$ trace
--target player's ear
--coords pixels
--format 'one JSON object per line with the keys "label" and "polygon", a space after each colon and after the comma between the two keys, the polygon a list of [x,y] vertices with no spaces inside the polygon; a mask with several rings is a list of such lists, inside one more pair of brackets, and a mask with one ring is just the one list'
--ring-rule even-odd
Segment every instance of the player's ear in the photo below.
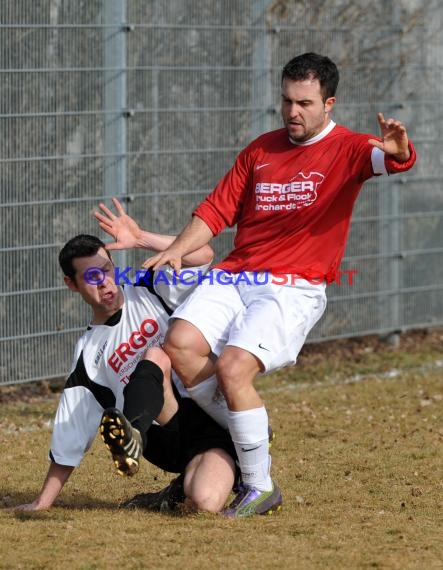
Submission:
{"label": "player's ear", "polygon": [[65,275],[64,278],[64,282],[65,284],[71,291],[78,292],[78,288],[74,280],[71,278]]}
{"label": "player's ear", "polygon": [[330,97],[325,101],[324,105],[325,113],[327,113],[331,111],[336,101],[336,98],[334,97]]}

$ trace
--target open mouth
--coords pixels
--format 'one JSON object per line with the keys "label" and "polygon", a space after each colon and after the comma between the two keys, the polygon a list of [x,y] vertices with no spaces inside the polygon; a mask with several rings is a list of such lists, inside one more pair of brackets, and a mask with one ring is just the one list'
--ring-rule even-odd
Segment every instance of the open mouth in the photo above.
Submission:
{"label": "open mouth", "polygon": [[102,295],[102,299],[105,303],[109,303],[112,302],[115,297],[115,294],[112,292],[107,292],[103,294]]}

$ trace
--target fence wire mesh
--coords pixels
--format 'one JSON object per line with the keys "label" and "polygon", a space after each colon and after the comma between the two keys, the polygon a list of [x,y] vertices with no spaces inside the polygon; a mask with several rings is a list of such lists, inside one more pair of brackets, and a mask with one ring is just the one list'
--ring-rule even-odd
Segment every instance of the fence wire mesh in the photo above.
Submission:
{"label": "fence wire mesh", "polygon": [[[341,78],[334,120],[358,131],[377,133],[376,112],[403,119],[418,150],[419,160],[411,174],[368,182],[357,201],[343,269],[358,270],[352,285],[330,285],[328,312],[310,335],[310,341],[400,330],[442,324],[443,195],[441,191],[443,120],[441,105],[443,92],[442,59],[443,50],[442,11],[439,0],[373,0],[370,11],[363,0],[306,1],[236,0],[125,0],[6,0],[0,4],[0,54],[2,81],[0,88],[0,123],[2,130],[0,165],[0,263],[0,384],[61,377],[68,371],[73,345],[88,321],[88,308],[65,287],[57,263],[58,250],[71,237],[81,232],[103,236],[91,214],[99,202],[114,195],[123,199],[130,214],[147,228],[169,234],[181,230],[193,209],[231,165],[238,151],[259,133],[279,127],[280,68],[295,55],[309,50],[327,54],[340,66]],[[214,243],[218,260],[230,249],[234,230],[224,232]],[[117,263],[135,266],[145,257],[140,251],[117,255]]]}

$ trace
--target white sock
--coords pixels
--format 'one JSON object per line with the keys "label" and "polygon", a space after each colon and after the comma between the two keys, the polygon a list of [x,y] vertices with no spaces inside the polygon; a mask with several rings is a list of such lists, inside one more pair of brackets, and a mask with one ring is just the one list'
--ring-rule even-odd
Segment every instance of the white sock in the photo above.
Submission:
{"label": "white sock", "polygon": [[217,378],[213,376],[208,379],[187,390],[191,398],[210,416],[220,425],[225,429],[228,429],[228,414],[229,410],[225,399],[218,386]]}
{"label": "white sock", "polygon": [[270,475],[270,465],[268,425],[268,416],[265,407],[264,407],[242,411],[229,411],[229,429],[236,449],[243,481],[247,485],[252,486],[262,491],[272,491],[273,485]]}

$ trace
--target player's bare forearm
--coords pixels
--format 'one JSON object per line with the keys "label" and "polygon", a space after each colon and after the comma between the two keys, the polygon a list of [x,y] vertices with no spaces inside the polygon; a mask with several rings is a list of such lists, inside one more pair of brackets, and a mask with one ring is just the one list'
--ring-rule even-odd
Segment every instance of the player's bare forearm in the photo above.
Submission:
{"label": "player's bare forearm", "polygon": [[196,261],[194,256],[202,248],[207,245],[214,235],[207,224],[198,216],[194,216],[184,229],[179,235],[165,251],[147,259],[142,265],[146,268],[158,269],[161,265],[169,264],[174,270],[179,271],[183,264],[190,265],[200,265]]}
{"label": "player's bare forearm", "polygon": [[[174,242],[177,236],[164,235],[146,231],[142,231],[141,234],[140,247],[159,253],[166,251]],[[212,261],[214,254],[213,249],[207,244],[184,256],[182,261],[184,266],[197,266],[206,264]]]}
{"label": "player's bare forearm", "polygon": [[48,472],[40,493],[36,499],[32,503],[24,504],[15,507],[16,510],[29,510],[31,511],[46,510],[52,506],[74,469],[74,467],[61,465],[54,462],[51,462]]}

